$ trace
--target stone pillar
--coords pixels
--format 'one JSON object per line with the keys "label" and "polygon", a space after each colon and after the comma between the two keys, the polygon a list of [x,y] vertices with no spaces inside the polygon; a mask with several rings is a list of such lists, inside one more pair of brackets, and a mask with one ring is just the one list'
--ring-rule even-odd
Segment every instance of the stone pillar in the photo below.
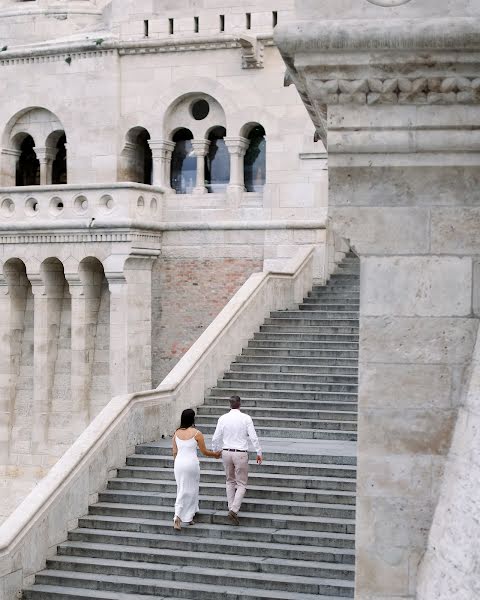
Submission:
{"label": "stone pillar", "polygon": [[240,136],[238,137],[225,137],[224,140],[230,155],[230,181],[228,186],[228,190],[234,193],[241,193],[245,191],[244,178],[244,157],[249,145],[249,139]]}
{"label": "stone pillar", "polygon": [[[472,301],[476,285],[473,267],[479,256],[480,137],[476,126],[480,121],[480,51],[479,34],[480,4],[465,18],[458,4],[449,6],[415,2],[392,8],[358,1],[337,20],[338,1],[326,0],[319,9],[304,1],[306,20],[276,28],[276,40],[290,73],[324,142],[329,144],[329,216],[334,231],[349,242],[361,258],[361,276],[356,568],[356,600],[475,598],[479,592],[472,587],[467,594],[459,564],[474,564],[473,543],[471,556],[452,552],[450,564],[434,570],[436,548],[431,548],[430,568],[423,578],[442,580],[434,592],[417,594],[418,566],[425,552],[457,414],[479,324]],[[471,541],[480,535],[478,520],[469,522]],[[447,547],[450,551],[455,544],[453,535]],[[310,14],[317,9],[318,21]]]}
{"label": "stone pillar", "polygon": [[137,146],[135,143],[126,141],[120,156],[119,164],[118,181],[132,181],[132,175],[133,165],[135,165],[136,157],[136,150]]}
{"label": "stone pillar", "polygon": [[198,140],[192,139],[192,145],[193,151],[197,159],[196,181],[196,185],[193,190],[193,194],[203,194],[207,193],[207,189],[205,186],[205,160],[210,144],[209,140],[198,139]]}
{"label": "stone pillar", "polygon": [[2,317],[0,320],[0,464],[7,464],[12,415],[11,414],[11,326],[10,311],[11,301],[7,282],[2,274],[0,277],[0,313]]}
{"label": "stone pillar", "polygon": [[18,150],[3,148],[0,153],[0,185],[6,187],[11,186],[15,186],[16,182],[16,169],[18,161],[21,155],[21,151]]}
{"label": "stone pillar", "polygon": [[57,153],[57,149],[52,147],[33,147],[40,164],[40,185],[52,185],[52,167]]}
{"label": "stone pillar", "polygon": [[152,152],[152,163],[153,167],[152,180],[153,185],[164,187],[170,192],[174,193],[170,183],[170,174],[172,154],[176,143],[168,140],[149,140],[148,142]]}
{"label": "stone pillar", "polygon": [[109,284],[110,296],[110,347],[111,387],[113,395],[151,389],[151,298],[152,294],[151,283],[151,269],[156,255],[145,257],[129,257],[126,261],[122,271],[112,271],[105,264],[105,275]]}

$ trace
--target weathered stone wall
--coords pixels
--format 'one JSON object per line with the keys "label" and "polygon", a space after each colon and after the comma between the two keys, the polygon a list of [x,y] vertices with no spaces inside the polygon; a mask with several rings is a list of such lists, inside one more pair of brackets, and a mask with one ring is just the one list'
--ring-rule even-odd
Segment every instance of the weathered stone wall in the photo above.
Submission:
{"label": "weathered stone wall", "polygon": [[159,258],[154,266],[152,288],[152,338],[153,342],[152,353],[153,386],[157,386],[207,327],[251,274],[262,270],[264,264],[261,260],[250,258],[224,258],[209,259],[181,258]]}

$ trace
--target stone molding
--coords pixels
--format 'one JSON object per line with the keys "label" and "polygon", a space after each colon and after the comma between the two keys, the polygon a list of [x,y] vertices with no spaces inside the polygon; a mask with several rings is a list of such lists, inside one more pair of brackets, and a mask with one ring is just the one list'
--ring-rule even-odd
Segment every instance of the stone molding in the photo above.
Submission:
{"label": "stone molding", "polygon": [[361,104],[375,104],[379,103],[398,104],[480,104],[480,77],[438,77],[434,78],[422,77],[409,78],[405,77],[380,79],[379,78],[314,80],[308,83],[308,90],[314,94],[316,102],[327,105],[348,103]]}
{"label": "stone molding", "polygon": [[[163,39],[150,40],[146,42],[142,40],[135,41],[105,40],[100,48],[93,39],[88,41],[74,42],[67,44],[43,44],[37,47],[19,48],[5,51],[0,54],[0,66],[4,66],[61,61],[68,58],[77,59],[95,58],[108,55],[131,55],[159,53],[234,49],[243,48],[239,38],[234,36],[222,35],[224,36],[206,36],[191,38]],[[274,46],[273,34],[256,36],[257,44],[263,47],[268,46]]]}

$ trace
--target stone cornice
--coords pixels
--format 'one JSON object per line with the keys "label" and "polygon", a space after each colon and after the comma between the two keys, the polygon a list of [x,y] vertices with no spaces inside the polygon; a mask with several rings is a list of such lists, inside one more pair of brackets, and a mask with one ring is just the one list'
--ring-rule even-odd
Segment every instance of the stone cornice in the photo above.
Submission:
{"label": "stone cornice", "polygon": [[[208,50],[243,49],[238,37],[229,35],[186,37],[142,40],[104,40],[100,45],[95,39],[78,41],[67,43],[38,44],[38,46],[18,47],[0,53],[0,66],[16,64],[64,60],[68,57],[75,58],[95,58],[99,56],[116,54],[121,56],[135,54],[149,54],[175,52],[184,52]],[[258,41],[265,46],[274,46],[273,35],[257,35]],[[102,32],[97,33],[101,36]]]}
{"label": "stone cornice", "polygon": [[301,21],[279,26],[275,29],[274,39],[282,54],[286,56],[303,53],[309,54],[321,51],[352,50],[376,51],[381,50],[480,50],[480,19],[467,17],[463,18],[390,19],[386,20],[349,20]]}

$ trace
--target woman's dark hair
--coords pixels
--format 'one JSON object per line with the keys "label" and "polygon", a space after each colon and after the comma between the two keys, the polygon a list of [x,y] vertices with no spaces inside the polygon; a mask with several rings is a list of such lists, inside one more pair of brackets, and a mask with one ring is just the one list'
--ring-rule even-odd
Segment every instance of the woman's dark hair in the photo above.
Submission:
{"label": "woman's dark hair", "polygon": [[191,409],[186,409],[182,412],[181,416],[180,429],[186,429],[194,425],[195,421],[195,411]]}

